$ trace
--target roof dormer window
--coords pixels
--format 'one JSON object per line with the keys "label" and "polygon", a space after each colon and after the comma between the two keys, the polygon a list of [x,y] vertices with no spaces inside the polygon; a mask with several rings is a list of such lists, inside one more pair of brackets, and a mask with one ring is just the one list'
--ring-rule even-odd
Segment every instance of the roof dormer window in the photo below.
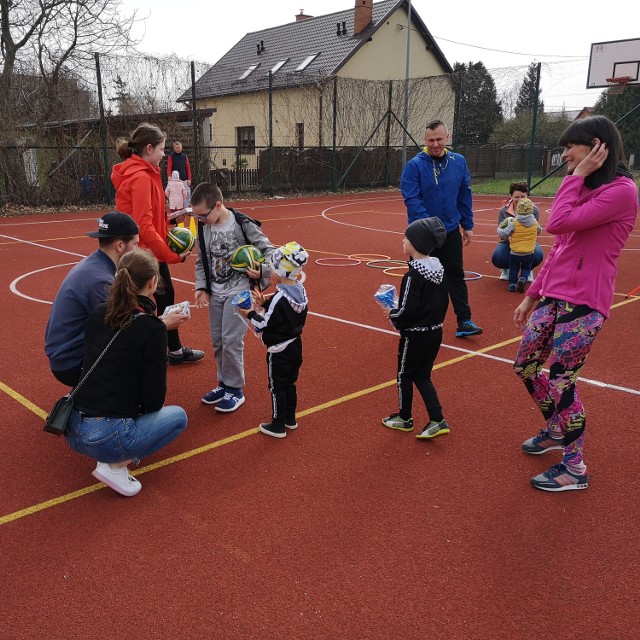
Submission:
{"label": "roof dormer window", "polygon": [[305,70],[319,55],[319,53],[315,53],[308,56],[296,67],[295,71],[298,72]]}
{"label": "roof dormer window", "polygon": [[249,67],[238,79],[239,80],[243,80],[247,78],[254,70],[260,66],[260,63],[257,63],[250,66]]}
{"label": "roof dormer window", "polygon": [[273,66],[270,71],[271,71],[272,76],[273,75],[283,66],[288,62],[289,58],[280,61]]}

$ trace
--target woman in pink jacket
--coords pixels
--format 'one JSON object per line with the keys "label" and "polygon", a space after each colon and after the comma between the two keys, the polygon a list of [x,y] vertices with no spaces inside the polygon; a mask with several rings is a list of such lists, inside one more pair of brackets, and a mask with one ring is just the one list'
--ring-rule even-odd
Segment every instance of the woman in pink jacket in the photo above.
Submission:
{"label": "woman in pink jacket", "polygon": [[[638,190],[626,165],[621,137],[615,125],[604,116],[592,116],[575,122],[561,135],[560,144],[566,148],[562,156],[567,165],[567,174],[554,200],[546,228],[547,232],[555,236],[555,243],[541,269],[514,315],[515,325],[524,331],[514,368],[541,411],[547,424],[540,434],[525,441],[521,447],[525,453],[537,455],[556,449],[563,449],[563,461],[531,479],[534,488],[555,492],[588,488],[588,476],[583,457],[585,430],[585,412],[576,389],[576,382],[595,338],[609,314],[613,298],[618,258],[635,224],[638,204]],[[549,375],[542,370],[544,362],[548,361]]]}

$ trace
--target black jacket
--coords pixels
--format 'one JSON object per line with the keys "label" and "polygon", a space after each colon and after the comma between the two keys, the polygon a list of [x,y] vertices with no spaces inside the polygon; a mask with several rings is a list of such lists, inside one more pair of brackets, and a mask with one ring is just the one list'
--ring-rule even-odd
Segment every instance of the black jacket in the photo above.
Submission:
{"label": "black jacket", "polygon": [[[145,312],[135,317],[127,328],[123,329],[90,375],[74,396],[74,408],[95,417],[136,417],[140,414],[159,410],[163,406],[166,392],[167,348],[167,333],[165,324],[155,316],[155,305],[147,297],[139,297],[140,307]],[[97,306],[87,321],[83,374],[91,367],[116,332],[105,325],[106,302]]]}
{"label": "black jacket", "polygon": [[419,262],[409,261],[409,271],[403,275],[398,303],[398,308],[391,310],[389,317],[394,326],[401,331],[433,330],[442,328],[448,305],[448,293],[446,285],[442,280],[443,271],[441,265],[435,272],[428,272]]}

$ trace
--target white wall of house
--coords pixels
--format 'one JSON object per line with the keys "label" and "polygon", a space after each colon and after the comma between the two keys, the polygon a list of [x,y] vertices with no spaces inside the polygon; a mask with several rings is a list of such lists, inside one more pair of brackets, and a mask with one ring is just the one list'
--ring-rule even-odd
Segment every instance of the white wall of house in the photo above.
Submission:
{"label": "white wall of house", "polygon": [[[386,80],[398,80],[394,85],[393,110],[399,120],[403,119],[407,12],[401,8],[393,14],[338,72],[339,90],[338,132],[337,145],[342,146],[359,146],[365,142],[387,110],[388,92]],[[275,146],[296,147],[299,141],[300,124],[304,129],[304,146],[331,146],[333,142],[333,80],[329,78],[321,85],[275,90],[272,97],[273,113],[273,142]],[[427,49],[427,42],[415,28],[411,33],[410,77],[422,80],[410,81],[409,131],[417,142],[422,143],[425,122],[438,117],[451,126],[453,122],[455,94],[433,52]],[[255,127],[255,147],[265,147],[269,145],[268,93],[260,92],[198,101],[198,107],[215,108],[216,112],[211,116],[212,148],[236,147],[238,127]],[[402,130],[394,123],[392,129],[391,145],[402,145]],[[384,144],[385,128],[383,123],[371,144]],[[220,167],[225,153],[212,151],[213,166]],[[244,158],[249,168],[255,167],[256,154],[245,154]],[[349,82],[349,78],[379,82],[377,86],[371,83]],[[225,166],[230,166],[234,160],[226,157]]]}

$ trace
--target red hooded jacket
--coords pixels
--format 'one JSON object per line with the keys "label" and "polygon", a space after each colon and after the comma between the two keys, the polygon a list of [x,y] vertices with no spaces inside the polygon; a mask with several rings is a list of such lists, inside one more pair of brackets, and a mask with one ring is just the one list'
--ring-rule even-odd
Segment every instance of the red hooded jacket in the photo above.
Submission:
{"label": "red hooded jacket", "polygon": [[135,154],[123,162],[115,165],[112,170],[111,179],[116,189],[116,208],[120,211],[131,215],[136,221],[139,227],[140,247],[150,249],[159,261],[171,264],[181,262],[179,255],[170,250],[166,242],[167,230],[167,224],[165,212],[165,196],[159,168],[153,166],[141,157]]}

